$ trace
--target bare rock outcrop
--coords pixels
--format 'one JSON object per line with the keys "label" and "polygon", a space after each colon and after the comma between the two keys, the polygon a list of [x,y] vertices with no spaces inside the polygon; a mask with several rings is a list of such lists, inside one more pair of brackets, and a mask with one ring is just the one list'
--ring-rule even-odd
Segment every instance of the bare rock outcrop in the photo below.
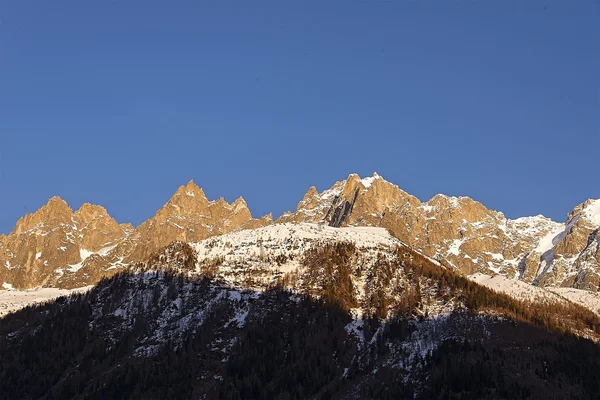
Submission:
{"label": "bare rock outcrop", "polygon": [[35,213],[26,215],[17,222],[14,231],[4,238],[0,254],[0,280],[17,288],[29,288],[54,284],[68,269],[76,269],[90,253],[101,251],[117,243],[127,236],[126,230],[107,214],[105,209],[99,206],[85,204],[75,212],[60,197],[53,197]]}
{"label": "bare rock outcrop", "polygon": [[[499,274],[540,286],[565,286],[597,291],[600,283],[600,200],[589,200],[575,207],[564,223],[555,222],[540,215],[512,220],[468,197],[452,197],[438,194],[425,203],[376,174],[362,179],[357,174],[350,174],[346,180],[336,182],[331,188],[320,192],[314,187],[310,187],[294,211],[283,214],[276,223],[313,222],[333,227],[356,226],[370,226],[383,227],[401,241],[465,274],[477,273]],[[192,180],[186,185],[179,187],[169,201],[149,219],[136,228],[129,224],[118,224],[103,207],[86,203],[74,212],[63,199],[54,197],[36,212],[22,217],[9,235],[0,235],[0,283],[18,288],[31,288],[37,286],[52,286],[71,288],[95,283],[104,276],[109,276],[133,263],[146,261],[151,255],[177,241],[182,243],[197,242],[209,237],[245,229],[256,229],[273,223],[271,213],[259,219],[253,218],[243,197],[229,203],[222,198],[210,202],[202,190]]]}
{"label": "bare rock outcrop", "polygon": [[558,223],[540,215],[512,220],[507,218],[500,212],[488,209],[482,204],[467,197],[451,197],[439,194],[425,203],[375,174],[363,179],[352,173],[346,180],[337,182],[329,189],[319,193],[315,187],[311,187],[297,206],[296,211],[283,214],[276,222],[314,222],[337,226],[378,226],[387,228],[394,236],[427,255],[449,263],[464,274],[479,272],[491,274],[499,273],[512,278],[543,286],[570,286],[597,291],[600,280],[598,229],[600,225],[600,200],[589,200],[573,209],[565,223]]}
{"label": "bare rock outcrop", "polygon": [[118,224],[103,207],[86,203],[74,213],[64,200],[54,197],[36,212],[22,217],[17,223],[13,232],[7,236],[0,236],[0,284],[8,284],[16,288],[25,289],[40,286],[54,286],[62,288],[73,288],[96,283],[103,277],[110,276],[132,263],[145,261],[158,250],[167,246],[173,241],[196,242],[208,237],[243,229],[252,229],[272,224],[271,214],[259,219],[253,218],[243,198],[239,198],[231,204],[222,199],[209,201],[202,190],[191,180],[187,185],[179,187],[170,200],[151,218],[135,228],[130,224]]}

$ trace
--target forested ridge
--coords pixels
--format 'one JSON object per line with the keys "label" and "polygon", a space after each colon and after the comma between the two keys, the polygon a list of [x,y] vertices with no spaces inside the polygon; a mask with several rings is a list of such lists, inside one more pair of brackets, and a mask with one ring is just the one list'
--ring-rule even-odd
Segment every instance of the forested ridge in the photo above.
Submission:
{"label": "forested ridge", "polygon": [[[183,249],[175,267],[155,268],[161,259],[103,281],[89,292],[16,312],[0,320],[0,398],[12,399],[197,398],[222,399],[391,398],[595,398],[600,391],[600,347],[592,341],[572,334],[586,332],[591,338],[599,332],[598,317],[577,306],[560,309],[523,303],[475,284],[404,246],[378,258],[376,267],[365,276],[366,295],[361,304],[356,295],[356,248],[350,243],[337,243],[311,248],[299,261],[307,273],[302,276],[285,275],[263,293],[231,287],[210,277],[189,275],[192,254]],[[434,316],[426,304],[452,304],[454,311]],[[358,320],[354,313],[359,306],[364,312]],[[295,280],[298,290],[285,289]]]}

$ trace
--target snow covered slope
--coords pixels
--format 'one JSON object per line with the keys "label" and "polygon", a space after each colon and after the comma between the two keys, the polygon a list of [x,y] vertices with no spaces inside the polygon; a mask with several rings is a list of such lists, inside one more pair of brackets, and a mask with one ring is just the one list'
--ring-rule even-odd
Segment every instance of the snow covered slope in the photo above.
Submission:
{"label": "snow covered slope", "polygon": [[596,293],[585,290],[576,289],[572,288],[547,288],[548,291],[555,293],[569,300],[574,303],[578,304],[593,311],[598,314],[600,314],[600,293]]}
{"label": "snow covered slope", "polygon": [[69,290],[54,288],[38,288],[24,291],[11,289],[5,290],[0,290],[0,318],[7,314],[28,306],[34,304],[42,303],[54,300],[59,297],[66,296],[76,293],[81,293],[89,290],[92,286],[91,286]]}
{"label": "snow covered slope", "polygon": [[[352,280],[359,305],[356,310],[358,316],[362,313],[361,307],[368,307],[368,296],[372,289],[375,272],[381,266],[377,263],[382,257],[389,261],[394,258],[394,250],[397,246],[408,248],[405,244],[390,235],[386,228],[353,226],[355,227],[334,228],[323,224],[303,223],[283,223],[252,230],[246,230],[210,238],[192,245],[196,253],[197,259],[196,272],[200,273],[208,268],[213,268],[212,275],[234,287],[262,290],[282,281],[287,277],[292,277],[297,281],[287,284],[288,289],[296,289],[302,288],[304,276],[307,272],[302,262],[303,255],[312,247],[321,247],[329,243],[347,242],[356,245],[356,257],[353,264]],[[572,302],[598,313],[600,312],[600,295],[577,289],[537,287],[522,281],[501,276],[477,273],[469,276],[472,281],[508,295],[518,300],[548,304]],[[461,305],[456,304],[438,304],[434,300],[423,308],[424,312],[439,314]],[[399,281],[401,286],[404,278],[397,270],[396,283],[387,283],[386,291],[393,292]],[[426,257],[431,262],[440,265],[436,260]]]}
{"label": "snow covered slope", "polygon": [[519,300],[550,304],[557,303],[564,303],[567,301],[577,304],[594,312],[600,316],[600,294],[578,289],[568,288],[547,288],[537,287],[518,280],[509,279],[501,275],[496,275],[492,276],[480,273],[476,273],[468,276],[468,278],[477,283],[499,292],[507,294],[512,297]]}
{"label": "snow covered slope", "polygon": [[[257,290],[263,290],[279,283],[295,292],[313,285],[321,278],[307,267],[307,253],[314,248],[319,249],[329,245],[346,244],[353,246],[350,264],[350,273],[353,289],[352,297],[356,299],[358,308],[369,308],[368,294],[376,283],[377,272],[374,271],[382,260],[390,261],[395,259],[394,248],[409,248],[396,238],[392,237],[386,229],[374,227],[355,227],[335,228],[321,224],[305,223],[283,223],[252,230],[246,230],[218,236],[207,239],[192,245],[197,257],[196,273],[206,273],[233,287]],[[424,306],[430,308],[429,312],[434,313],[451,310],[451,304],[438,307],[433,302]],[[393,271],[396,276],[388,289],[392,291],[392,285],[404,286],[403,271]],[[427,258],[430,262],[439,265],[437,261]],[[363,312],[357,309],[358,315]]]}

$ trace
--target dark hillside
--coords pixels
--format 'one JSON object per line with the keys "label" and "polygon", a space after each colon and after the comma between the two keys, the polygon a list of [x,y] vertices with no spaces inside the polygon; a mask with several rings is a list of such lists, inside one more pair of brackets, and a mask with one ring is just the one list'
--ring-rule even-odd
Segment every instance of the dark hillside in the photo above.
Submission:
{"label": "dark hillside", "polygon": [[[599,391],[597,375],[600,365],[600,348],[591,341],[542,327],[544,319],[527,321],[528,316],[508,300],[504,308],[517,317],[496,317],[466,310],[435,318],[416,317],[406,309],[384,322],[375,317],[354,323],[339,303],[298,296],[277,288],[261,293],[228,288],[206,279],[194,279],[163,271],[134,274],[122,273],[102,282],[88,294],[59,299],[54,303],[28,308],[0,320],[0,398],[12,399],[195,398],[231,399],[374,398],[434,397],[459,398],[594,398]],[[486,292],[481,308],[500,301],[495,294]],[[451,287],[457,284],[450,278],[447,283]]]}

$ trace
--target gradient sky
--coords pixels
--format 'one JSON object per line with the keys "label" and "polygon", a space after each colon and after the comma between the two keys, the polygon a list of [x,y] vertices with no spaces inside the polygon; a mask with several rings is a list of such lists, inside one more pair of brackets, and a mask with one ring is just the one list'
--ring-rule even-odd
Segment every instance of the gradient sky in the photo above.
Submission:
{"label": "gradient sky", "polygon": [[221,2],[1,1],[0,9],[0,232],[8,233],[22,214],[35,211],[52,196],[59,195],[75,209],[87,201],[105,206],[119,222],[141,223],[166,202],[178,186],[194,178],[211,199],[244,197],[255,216],[272,211],[277,216],[296,205],[311,184],[322,190],[353,172],[368,176],[375,172],[425,201],[437,193],[469,196],[513,218],[541,213],[561,221],[574,206],[588,198],[600,198],[600,4],[598,0],[526,1],[260,1]]}

